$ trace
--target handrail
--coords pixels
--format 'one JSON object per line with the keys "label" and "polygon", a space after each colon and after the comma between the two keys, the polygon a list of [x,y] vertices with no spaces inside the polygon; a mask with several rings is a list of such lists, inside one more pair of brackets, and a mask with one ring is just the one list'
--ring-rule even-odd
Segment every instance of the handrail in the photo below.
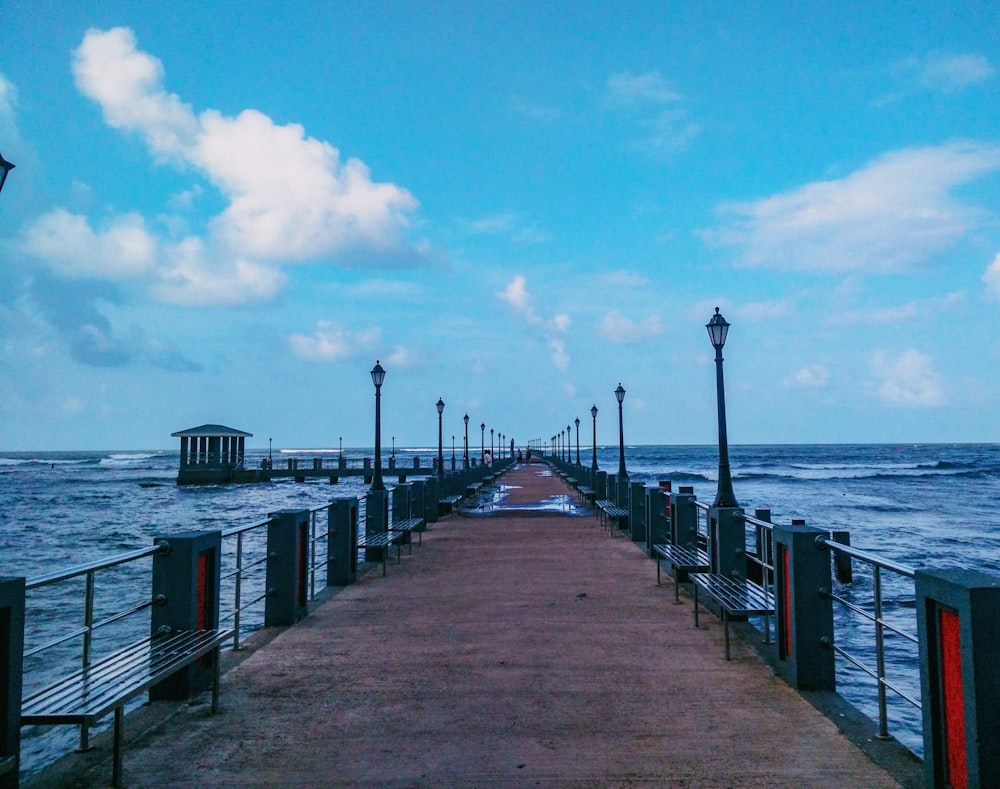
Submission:
{"label": "handrail", "polygon": [[876,555],[867,551],[861,550],[854,547],[842,544],[830,539],[827,535],[820,535],[816,537],[817,547],[825,547],[832,551],[836,551],[869,563],[873,565],[887,569],[912,579],[915,578],[915,569],[903,564]]}
{"label": "handrail", "polygon": [[160,544],[150,546],[116,555],[107,559],[99,560],[37,576],[26,580],[24,589],[28,590],[59,582],[94,571],[105,569],[161,552],[167,549]]}

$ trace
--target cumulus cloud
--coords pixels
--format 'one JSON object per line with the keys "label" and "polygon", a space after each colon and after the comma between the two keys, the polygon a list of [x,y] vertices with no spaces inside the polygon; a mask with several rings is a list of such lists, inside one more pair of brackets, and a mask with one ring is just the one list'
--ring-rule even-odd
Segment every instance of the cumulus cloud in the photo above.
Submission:
{"label": "cumulus cloud", "polygon": [[661,336],[663,332],[662,322],[658,315],[650,315],[637,321],[631,318],[624,316],[617,310],[613,310],[605,315],[597,326],[598,333],[611,343],[626,344],[635,344],[650,338]]}
{"label": "cumulus cloud", "polygon": [[914,407],[932,407],[944,404],[945,398],[940,376],[934,368],[932,359],[912,348],[903,351],[896,359],[883,352],[876,352],[871,357],[871,369],[879,382],[876,391],[878,398],[887,404]]}
{"label": "cumulus cloud", "polygon": [[[115,278],[158,260],[154,292],[165,298],[193,303],[228,303],[273,295],[284,278],[274,267],[301,261],[376,259],[380,261],[409,261],[420,257],[420,251],[406,239],[411,216],[419,204],[408,191],[394,184],[374,182],[368,167],[357,158],[342,159],[339,151],[328,143],[307,136],[299,124],[278,125],[261,112],[249,108],[232,118],[212,109],[196,114],[191,106],[163,87],[165,72],[160,60],[138,49],[133,32],[126,28],[88,31],[73,57],[73,72],[79,91],[100,105],[107,125],[140,136],[156,159],[201,174],[218,189],[228,205],[209,222],[208,236],[170,245],[152,234],[132,215],[113,219],[103,231],[90,231],[87,220],[60,210],[40,218],[26,235],[29,250],[65,274],[68,266],[61,251],[82,240],[88,252],[103,244],[116,253],[103,272],[92,262],[87,273]],[[198,185],[170,203],[184,206],[200,193]],[[131,251],[115,247],[126,242],[143,247]],[[198,298],[192,292],[203,286],[206,291]],[[193,254],[196,247],[212,254]]]}
{"label": "cumulus cloud", "polygon": [[359,331],[351,331],[334,321],[319,321],[312,335],[294,334],[289,340],[293,353],[298,357],[307,361],[328,363],[341,361],[371,351],[377,346],[380,336],[380,330],[374,327]]}
{"label": "cumulus cloud", "polygon": [[941,146],[901,150],[884,155],[842,179],[810,183],[795,190],[756,201],[724,204],[718,208],[724,220],[722,227],[704,234],[707,241],[737,250],[742,264],[790,270],[841,271],[890,271],[907,269],[948,248],[982,220],[983,212],[952,195],[957,188],[1000,168],[1000,147],[965,142]]}
{"label": "cumulus cloud", "polygon": [[568,315],[558,314],[548,320],[541,317],[536,311],[533,305],[533,298],[527,288],[527,281],[523,275],[517,274],[504,290],[496,294],[500,300],[506,302],[521,319],[524,324],[543,336],[550,351],[551,358],[557,369],[564,370],[568,368],[571,358],[566,350],[565,336],[572,322]]}

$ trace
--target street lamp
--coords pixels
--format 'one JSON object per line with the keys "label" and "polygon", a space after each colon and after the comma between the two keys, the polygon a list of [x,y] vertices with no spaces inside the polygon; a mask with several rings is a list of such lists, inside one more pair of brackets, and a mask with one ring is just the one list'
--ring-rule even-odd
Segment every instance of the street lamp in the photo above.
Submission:
{"label": "street lamp", "polygon": [[443,456],[443,437],[442,433],[443,413],[445,406],[443,399],[439,397],[436,406],[439,416],[439,441],[438,464],[438,477],[444,477]]}
{"label": "street lamp", "polygon": [[484,439],[485,431],[485,425],[484,421],[481,425],[481,463],[485,461],[485,437]]}
{"label": "street lamp", "polygon": [[566,435],[566,461],[567,463],[571,462],[572,456],[572,433],[571,426],[567,424]]}
{"label": "street lamp", "polygon": [[739,507],[733,490],[728,451],[722,350],[726,341],[730,325],[720,313],[718,306],[706,327],[715,352],[717,391],[719,459],[718,485],[716,497],[714,507]]}
{"label": "street lamp", "polygon": [[15,165],[11,162],[7,161],[0,154],[0,190],[1,192],[9,171],[14,169]]}
{"label": "street lamp", "polygon": [[463,418],[465,428],[464,451],[464,468],[468,469],[470,465],[468,433],[468,427],[470,419],[469,415],[466,413]]}
{"label": "street lamp", "polygon": [[373,480],[370,490],[375,491],[384,491],[385,487],[382,478],[381,460],[380,407],[381,389],[386,373],[377,359],[375,367],[370,372],[375,389],[375,467]]}
{"label": "street lamp", "polygon": [[614,393],[619,405],[619,441],[620,445],[619,464],[619,469],[618,473],[620,478],[628,477],[625,464],[623,429],[623,419],[622,404],[626,393],[620,382]]}
{"label": "street lamp", "polygon": [[269,467],[271,467],[272,461],[272,438],[269,437],[269,444],[268,463]]}
{"label": "street lamp", "polygon": [[495,455],[494,450],[494,428],[491,428],[491,457]]}
{"label": "street lamp", "polygon": [[575,419],[576,435],[576,463],[579,467],[581,465],[580,452],[579,431],[580,421],[579,417]]}
{"label": "street lamp", "polygon": [[599,411],[595,403],[590,410],[593,421],[593,443],[592,468],[594,471],[598,470],[596,438],[596,417]]}

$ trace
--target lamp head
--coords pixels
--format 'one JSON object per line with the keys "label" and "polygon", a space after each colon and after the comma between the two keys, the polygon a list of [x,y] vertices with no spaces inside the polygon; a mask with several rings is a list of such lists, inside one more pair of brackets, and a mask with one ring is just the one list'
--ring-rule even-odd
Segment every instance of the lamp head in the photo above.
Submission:
{"label": "lamp head", "polygon": [[463,418],[463,420],[466,426],[468,426],[470,419],[469,415],[466,413]]}
{"label": "lamp head", "polygon": [[726,341],[728,330],[730,325],[720,313],[719,308],[715,307],[715,313],[706,326],[713,347],[718,350],[722,349]]}
{"label": "lamp head", "polygon": [[439,399],[436,404],[437,411],[439,415],[443,414],[445,406],[443,399],[439,397]]}
{"label": "lamp head", "polygon": [[580,423],[580,419],[578,418],[577,417],[574,421],[576,427],[579,428]]}
{"label": "lamp head", "polygon": [[622,386],[620,382],[618,386],[614,392],[615,396],[619,404],[623,402],[625,395],[626,391]]}
{"label": "lamp head", "polygon": [[379,361],[377,360],[374,368],[370,372],[373,383],[378,389],[383,383],[386,373],[385,369],[381,366]]}
{"label": "lamp head", "polygon": [[598,411],[596,404],[594,404],[590,410],[592,417],[592,418],[597,419],[596,418]]}

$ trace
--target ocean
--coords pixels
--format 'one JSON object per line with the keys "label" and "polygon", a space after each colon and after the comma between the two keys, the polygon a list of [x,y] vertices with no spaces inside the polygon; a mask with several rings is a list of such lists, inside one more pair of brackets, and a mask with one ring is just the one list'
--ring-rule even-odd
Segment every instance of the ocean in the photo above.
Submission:
{"label": "ocean", "polygon": [[[810,526],[851,532],[852,545],[912,567],[975,567],[1000,576],[1000,520],[994,503],[1000,498],[1000,445],[834,445],[734,446],[729,449],[735,493],[745,509],[770,508],[775,523],[803,517]],[[323,481],[196,487],[176,487],[178,452],[142,452],[0,452],[0,575],[31,577],[151,544],[152,538],[178,531],[227,528],[261,521],[276,509],[316,509],[338,496],[364,495],[362,479],[348,476],[335,486]],[[714,498],[718,456],[715,446],[627,446],[626,463],[632,480],[693,485],[698,499],[709,502]],[[28,594],[28,645],[40,644],[61,628],[80,626],[81,586],[36,605]],[[73,746],[72,727],[25,731],[23,762],[29,772]],[[919,668],[916,648],[897,637],[888,646],[889,675],[896,684],[919,699]],[[838,691],[874,719],[877,715],[874,682],[838,659]],[[920,713],[908,703],[890,695],[889,731],[914,752],[921,753]],[[874,640],[872,625],[837,610],[836,640],[873,662]],[[913,583],[886,581],[887,615],[902,628],[916,633]],[[148,571],[115,575],[115,596],[124,600],[148,594]],[[855,564],[855,581],[837,591],[861,605],[872,603],[871,571]],[[312,457],[335,458],[328,450],[275,451],[275,467],[289,456],[310,467]],[[598,447],[599,466],[612,472],[618,469],[618,446]],[[434,449],[395,450],[399,466],[409,466],[415,454],[428,465]],[[34,687],[44,682],[48,662],[33,663],[25,684]],[[268,451],[248,449],[247,466],[257,467]],[[373,449],[345,449],[348,458],[374,455]],[[592,449],[581,447],[581,462],[590,464]]]}

